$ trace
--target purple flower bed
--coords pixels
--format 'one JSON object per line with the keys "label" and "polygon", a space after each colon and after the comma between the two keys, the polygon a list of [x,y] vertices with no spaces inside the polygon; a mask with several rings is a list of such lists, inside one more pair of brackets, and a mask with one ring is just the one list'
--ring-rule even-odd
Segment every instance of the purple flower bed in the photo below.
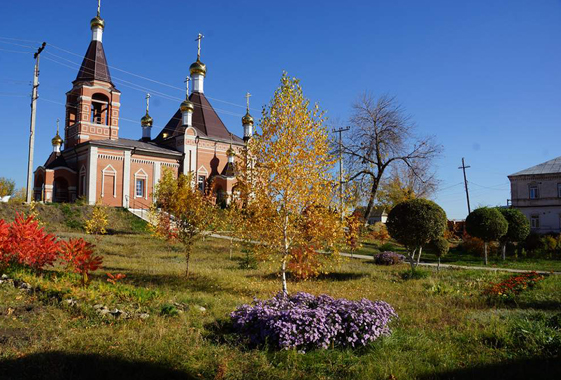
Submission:
{"label": "purple flower bed", "polygon": [[382,265],[393,265],[401,263],[405,260],[405,256],[394,252],[386,251],[387,252],[382,252],[378,254],[374,255],[374,260],[375,264]]}
{"label": "purple flower bed", "polygon": [[326,348],[332,345],[339,347],[353,347],[364,346],[382,336],[390,335],[391,331],[387,325],[397,316],[395,311],[388,303],[381,301],[373,302],[367,299],[352,301],[344,299],[335,299],[326,295],[317,296],[301,292],[291,296],[286,296],[281,293],[268,300],[259,300],[255,299],[252,305],[242,305],[230,314],[234,328],[239,332],[249,337],[253,344],[259,344],[268,343],[277,347],[286,349],[295,348],[299,349]]}

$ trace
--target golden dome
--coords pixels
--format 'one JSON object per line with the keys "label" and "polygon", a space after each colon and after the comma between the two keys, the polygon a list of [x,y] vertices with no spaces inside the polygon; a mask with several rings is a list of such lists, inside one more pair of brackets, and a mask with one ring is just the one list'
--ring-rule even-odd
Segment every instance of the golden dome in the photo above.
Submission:
{"label": "golden dome", "polygon": [[197,61],[193,63],[190,67],[190,73],[191,75],[196,74],[200,74],[204,76],[206,76],[206,65],[199,60],[197,58]]}
{"label": "golden dome", "polygon": [[245,115],[242,118],[242,125],[250,124],[252,125],[254,124],[254,120],[252,116],[248,113],[250,112],[248,110]]}
{"label": "golden dome", "polygon": [[104,21],[101,17],[97,16],[93,18],[90,23],[92,29],[95,27],[99,27],[102,29],[104,29]]}
{"label": "golden dome", "polygon": [[151,116],[147,113],[141,119],[141,125],[144,126],[152,126],[153,120]]}
{"label": "golden dome", "polygon": [[226,152],[227,156],[230,157],[234,156],[235,154],[235,152],[231,146],[230,146],[228,150]]}
{"label": "golden dome", "polygon": [[194,110],[194,104],[187,99],[181,103],[180,108],[181,112],[184,112],[190,110],[191,114]]}
{"label": "golden dome", "polygon": [[55,137],[52,140],[52,145],[62,145],[63,141],[63,140],[58,133],[57,133]]}

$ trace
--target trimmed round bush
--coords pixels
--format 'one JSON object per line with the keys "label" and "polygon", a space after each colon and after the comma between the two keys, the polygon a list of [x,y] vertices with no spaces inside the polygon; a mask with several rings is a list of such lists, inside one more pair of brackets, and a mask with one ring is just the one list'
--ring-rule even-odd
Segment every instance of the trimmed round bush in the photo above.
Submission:
{"label": "trimmed round bush", "polygon": [[384,252],[382,252],[374,256],[374,260],[375,264],[380,265],[393,265],[401,263],[405,260],[405,256],[394,252],[388,251]]}
{"label": "trimmed round bush", "polygon": [[395,311],[387,302],[364,299],[353,301],[345,299],[335,299],[326,295],[315,296],[307,293],[300,292],[291,296],[285,295],[281,292],[269,300],[256,300],[250,305],[246,304],[239,307],[230,315],[234,328],[240,333],[249,337],[252,343],[258,345],[266,343],[282,349],[289,349],[293,348],[306,350],[317,348],[325,349],[331,346],[338,347],[357,347],[366,345],[382,336],[390,335],[391,331],[388,326],[391,321],[398,317]]}
{"label": "trimmed round bush", "polygon": [[529,221],[526,217],[520,210],[512,208],[498,208],[499,211],[507,221],[508,225],[506,234],[501,237],[501,240],[508,242],[521,242],[525,240],[530,233],[530,225]]}
{"label": "trimmed round bush", "polygon": [[391,237],[410,249],[425,245],[435,238],[442,236],[447,227],[447,218],[443,209],[435,203],[429,200],[423,199],[413,199],[399,203],[390,211],[386,224]]}
{"label": "trimmed round bush", "polygon": [[504,216],[495,208],[482,207],[471,212],[466,219],[466,230],[469,235],[479,238],[485,242],[495,241],[502,237],[507,233],[508,227],[508,223]]}

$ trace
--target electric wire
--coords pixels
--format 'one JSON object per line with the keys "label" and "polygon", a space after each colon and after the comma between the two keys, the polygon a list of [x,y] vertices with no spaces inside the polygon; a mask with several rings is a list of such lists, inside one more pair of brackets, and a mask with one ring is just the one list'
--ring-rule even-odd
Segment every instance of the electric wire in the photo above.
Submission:
{"label": "electric wire", "polygon": [[[177,87],[142,75],[136,74],[131,72],[111,65],[107,65],[107,67],[121,72],[132,76],[174,89],[178,90],[185,91],[185,88]],[[34,47],[27,45],[16,44],[1,40],[8,40],[13,41],[26,42],[39,43],[38,41],[34,41],[0,36],[0,41],[0,42],[29,48],[34,49]],[[84,59],[91,60],[91,59],[53,44],[49,42],[49,47],[59,50],[68,54],[76,56]],[[212,97],[205,95],[209,99],[220,102],[237,107],[243,108],[247,108],[247,106],[238,104],[217,98]],[[261,110],[249,107],[249,110],[252,110],[256,112],[260,112]],[[66,59],[52,53],[45,52],[62,59]]]}

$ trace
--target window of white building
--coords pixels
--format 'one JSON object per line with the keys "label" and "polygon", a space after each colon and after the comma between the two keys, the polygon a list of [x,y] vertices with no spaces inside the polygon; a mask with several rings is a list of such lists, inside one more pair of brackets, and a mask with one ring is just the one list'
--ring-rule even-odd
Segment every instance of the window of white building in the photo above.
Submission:
{"label": "window of white building", "polygon": [[561,183],[559,183],[557,187],[558,193],[558,197],[561,198]]}
{"label": "window of white building", "polygon": [[530,186],[529,191],[530,199],[538,199],[539,197],[539,191],[538,186]]}
{"label": "window of white building", "polygon": [[530,219],[531,224],[531,228],[536,229],[540,228],[540,222],[539,215],[532,215]]}

